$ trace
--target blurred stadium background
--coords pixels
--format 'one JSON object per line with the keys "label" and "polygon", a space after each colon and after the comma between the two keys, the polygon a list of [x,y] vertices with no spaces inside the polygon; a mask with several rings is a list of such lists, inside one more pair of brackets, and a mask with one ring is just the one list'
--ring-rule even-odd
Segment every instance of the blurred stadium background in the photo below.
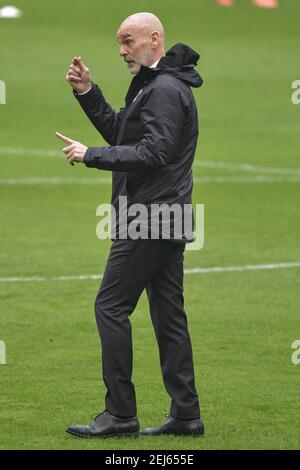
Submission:
{"label": "blurred stadium background", "polygon": [[[289,449],[299,448],[299,381],[300,367],[292,364],[292,342],[299,338],[299,270],[300,266],[299,221],[300,185],[299,140],[300,106],[291,104],[292,82],[299,78],[299,0],[281,0],[279,8],[271,11],[255,8],[246,0],[237,1],[234,8],[222,8],[212,0],[113,1],[88,0],[84,2],[27,0],[12,3],[24,12],[20,19],[0,19],[0,79],[7,84],[7,103],[0,106],[0,209],[1,213],[0,286],[0,338],[7,346],[7,365],[0,365],[0,448],[13,449]],[[63,428],[72,422],[85,422],[93,412],[102,411],[104,389],[100,380],[100,362],[93,304],[99,281],[88,276],[102,274],[110,243],[96,240],[96,205],[110,200],[110,173],[67,165],[55,135],[56,130],[89,145],[105,145],[79,108],[64,78],[73,56],[80,54],[113,107],[120,109],[132,77],[120,57],[115,33],[124,17],[138,11],[151,11],[160,17],[166,29],[166,50],[177,42],[187,43],[201,54],[198,71],[204,78],[204,87],[193,92],[197,100],[201,130],[194,169],[194,203],[205,203],[205,246],[202,251],[185,253],[186,269],[201,268],[199,273],[187,272],[185,278],[186,304],[193,344],[196,376],[207,433],[203,440],[165,438],[82,441],[66,436]],[[140,420],[143,426],[157,424],[169,410],[169,400],[162,385],[157,350],[144,296],[132,318],[134,333],[134,380],[136,385]],[[217,273],[209,268],[222,267]]]}

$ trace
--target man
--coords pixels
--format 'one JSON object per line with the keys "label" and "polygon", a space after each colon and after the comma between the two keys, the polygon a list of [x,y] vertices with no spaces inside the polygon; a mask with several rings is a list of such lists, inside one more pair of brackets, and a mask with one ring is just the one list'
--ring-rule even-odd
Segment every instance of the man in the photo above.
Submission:
{"label": "man", "polygon": [[[78,56],[74,58],[66,77],[73,89],[75,96],[92,123],[108,143],[108,147],[87,147],[62,135],[57,135],[69,145],[63,149],[70,163],[82,162],[88,167],[113,171],[112,203],[117,211],[119,196],[127,196],[130,205],[142,202],[147,208],[153,203],[164,203],[166,207],[175,203],[182,207],[191,203],[192,181],[191,169],[198,136],[198,123],[196,106],[190,86],[199,87],[203,81],[194,68],[200,56],[186,45],[176,44],[165,55],[164,46],[164,29],[159,19],[154,14],[142,12],[132,15],[124,20],[117,33],[121,56],[134,76],[125,99],[125,106],[117,114],[106,101],[100,89],[91,80],[89,71]],[[164,384],[172,400],[170,415],[166,421],[156,428],[147,428],[140,432],[144,435],[168,434],[201,436],[204,432],[195,385],[191,344],[183,302],[183,255],[185,243],[192,240],[191,230],[182,231],[176,236],[173,224],[169,239],[165,239],[162,224],[153,238],[138,239],[124,238],[120,224],[116,228],[116,232],[95,304],[96,319],[102,345],[102,360],[103,378],[107,389],[104,412],[96,416],[89,425],[71,425],[66,431],[76,436],[85,437],[134,436],[139,435],[139,424],[136,414],[135,390],[132,381],[132,341],[129,317],[134,310],[143,289],[147,290],[151,316],[158,344]]]}

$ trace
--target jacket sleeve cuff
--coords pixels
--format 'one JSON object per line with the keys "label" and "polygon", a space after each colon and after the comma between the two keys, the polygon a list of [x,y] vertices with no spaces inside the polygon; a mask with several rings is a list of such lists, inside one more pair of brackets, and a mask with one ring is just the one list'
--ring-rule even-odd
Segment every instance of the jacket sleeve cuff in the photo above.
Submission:
{"label": "jacket sleeve cuff", "polygon": [[77,91],[77,93],[79,96],[87,94],[91,89],[93,85],[91,85],[87,90],[81,93],[78,93]]}
{"label": "jacket sleeve cuff", "polygon": [[84,162],[85,166],[93,168],[97,167],[97,158],[94,157],[98,157],[99,160],[100,153],[100,149],[102,148],[96,147],[89,147],[86,152],[83,159],[83,164]]}
{"label": "jacket sleeve cuff", "polygon": [[87,105],[94,102],[95,98],[99,97],[101,94],[100,90],[98,86],[92,82],[92,86],[89,91],[83,94],[80,94],[74,90],[73,89],[73,94],[80,104],[85,105]]}

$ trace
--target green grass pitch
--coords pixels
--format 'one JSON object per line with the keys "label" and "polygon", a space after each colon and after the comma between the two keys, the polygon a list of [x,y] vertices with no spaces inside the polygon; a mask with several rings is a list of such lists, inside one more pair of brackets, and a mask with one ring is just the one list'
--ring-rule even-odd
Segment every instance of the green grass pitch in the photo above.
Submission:
{"label": "green grass pitch", "polygon": [[[108,101],[117,109],[122,106],[131,77],[120,57],[115,35],[120,22],[127,16],[138,11],[152,11],[160,17],[166,28],[166,50],[177,42],[185,42],[202,54],[198,69],[204,78],[204,87],[194,91],[199,110],[200,132],[194,174],[197,179],[194,189],[194,203],[205,203],[205,245],[202,251],[185,253],[185,268],[222,267],[300,262],[299,223],[299,141],[300,107],[291,103],[291,83],[299,78],[299,0],[282,0],[278,9],[271,11],[253,8],[247,0],[239,0],[233,9],[221,8],[213,0],[113,1],[88,0],[75,5],[70,1],[15,0],[14,4],[24,11],[22,19],[0,20],[0,79],[7,84],[7,103],[0,106],[0,339],[6,342],[8,364],[0,366],[0,449],[299,449],[300,365],[292,365],[292,342],[300,337],[299,268],[210,272],[185,275],[185,300],[193,346],[196,377],[206,429],[204,439],[166,437],[162,438],[114,439],[83,441],[66,435],[64,429],[67,424],[88,422],[91,414],[103,409],[104,388],[101,381],[99,345],[92,306],[98,287],[98,280],[54,280],[56,276],[89,275],[103,273],[110,242],[96,240],[96,205],[110,200],[110,183],[88,184],[85,180],[101,177],[107,179],[111,174],[79,166],[71,167],[58,153],[63,146],[55,137],[56,130],[89,145],[106,145],[79,109],[64,78],[73,56],[80,55],[91,70],[94,81],[100,85]],[[134,341],[134,373],[141,426],[151,426],[160,422],[169,410],[169,399],[164,390],[160,373],[157,349],[150,321],[146,299],[144,294],[132,318]],[[35,276],[45,279],[26,281],[21,279]]]}

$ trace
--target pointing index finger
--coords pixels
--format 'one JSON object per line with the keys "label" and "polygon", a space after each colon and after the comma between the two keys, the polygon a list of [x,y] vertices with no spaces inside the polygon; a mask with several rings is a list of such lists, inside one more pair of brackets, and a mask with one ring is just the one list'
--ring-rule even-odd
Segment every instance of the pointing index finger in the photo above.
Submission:
{"label": "pointing index finger", "polygon": [[58,132],[56,132],[56,136],[60,139],[64,141],[66,143],[71,144],[75,142],[74,140],[69,138]]}

